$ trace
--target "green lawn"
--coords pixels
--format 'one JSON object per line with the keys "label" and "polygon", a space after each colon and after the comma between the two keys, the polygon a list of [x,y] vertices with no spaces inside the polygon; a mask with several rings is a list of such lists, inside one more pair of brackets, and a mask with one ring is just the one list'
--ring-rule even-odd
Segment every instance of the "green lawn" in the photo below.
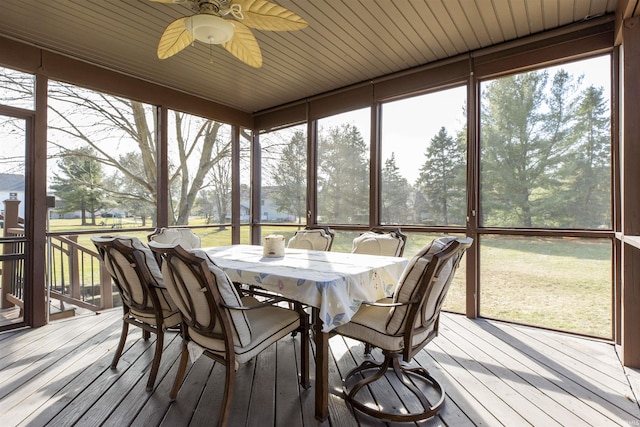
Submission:
{"label": "green lawn", "polygon": [[612,337],[612,284],[611,242],[605,239],[534,238],[493,237],[482,239],[480,246],[481,270],[481,316],[503,319],[608,338]]}

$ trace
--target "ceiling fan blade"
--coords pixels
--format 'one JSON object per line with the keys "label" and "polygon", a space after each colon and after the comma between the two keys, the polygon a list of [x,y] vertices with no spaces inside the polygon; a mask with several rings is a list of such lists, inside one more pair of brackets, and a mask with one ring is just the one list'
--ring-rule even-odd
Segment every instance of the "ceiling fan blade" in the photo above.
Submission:
{"label": "ceiling fan blade", "polygon": [[172,22],[165,30],[160,39],[157,52],[158,58],[165,59],[179,52],[193,42],[193,37],[186,29],[184,21],[190,17],[182,17]]}
{"label": "ceiling fan blade", "polygon": [[308,24],[303,18],[285,8],[271,2],[264,0],[233,0],[231,4],[239,4],[241,7],[241,12],[244,17],[241,22],[249,27],[261,30],[278,31],[291,31],[305,28]]}
{"label": "ceiling fan blade", "polygon": [[245,25],[239,22],[235,21],[233,23],[235,27],[234,36],[222,46],[233,55],[248,65],[259,69],[262,65],[262,55],[258,44],[250,29]]}

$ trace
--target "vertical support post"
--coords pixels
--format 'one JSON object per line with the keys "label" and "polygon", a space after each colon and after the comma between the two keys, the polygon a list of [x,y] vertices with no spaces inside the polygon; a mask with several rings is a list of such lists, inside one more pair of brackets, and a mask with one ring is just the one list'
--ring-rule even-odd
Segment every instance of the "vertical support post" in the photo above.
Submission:
{"label": "vertical support post", "polygon": [[261,219],[262,215],[261,196],[261,180],[262,164],[260,138],[258,133],[254,131],[251,149],[252,154],[251,159],[251,219],[250,240],[251,244],[261,244]]}
{"label": "vertical support post", "polygon": [[[640,170],[637,166],[637,160],[640,156],[640,119],[638,115],[640,95],[640,40],[640,16],[623,20],[623,61],[621,85],[622,102],[621,115],[621,173],[622,235],[640,236],[640,201],[638,185],[640,181]],[[631,367],[640,367],[640,287],[640,250],[623,242],[622,247],[622,353],[623,365]]]}
{"label": "vertical support post", "polygon": [[317,164],[318,160],[317,139],[317,121],[310,118],[309,107],[309,103],[306,104],[307,132],[307,201],[306,226],[313,226],[317,224]]}
{"label": "vertical support post", "polygon": [[241,236],[240,223],[241,196],[240,185],[240,163],[241,159],[240,152],[240,126],[232,126],[232,168],[231,172],[232,176],[232,194],[231,207],[232,235],[232,244],[236,244],[240,243]]}
{"label": "vertical support post", "polygon": [[474,239],[474,243],[466,252],[466,286],[465,313],[468,318],[477,318],[479,314],[479,268],[480,256],[479,251],[480,239],[477,231],[480,226],[479,215],[479,199],[480,189],[479,182],[480,178],[479,174],[480,130],[480,88],[478,80],[474,73],[474,67],[473,58],[469,58],[469,79],[467,89],[467,208],[466,235]]}
{"label": "vertical support post", "polygon": [[381,175],[382,167],[381,117],[382,106],[375,98],[374,92],[375,88],[372,84],[372,101],[370,131],[371,135],[370,142],[370,163],[369,180],[370,184],[369,205],[369,227],[377,227],[381,225],[381,220],[382,200],[381,193],[382,179]]}
{"label": "vertical support post", "polygon": [[25,232],[28,239],[26,246],[25,273],[26,277],[25,290],[25,322],[32,327],[39,327],[45,325],[48,320],[48,312],[46,286],[46,272],[47,217],[48,213],[47,202],[47,142],[48,80],[46,71],[42,65],[36,75],[36,111],[32,121],[28,125],[29,132],[27,148],[27,168],[26,175],[27,199],[28,203],[25,207]]}

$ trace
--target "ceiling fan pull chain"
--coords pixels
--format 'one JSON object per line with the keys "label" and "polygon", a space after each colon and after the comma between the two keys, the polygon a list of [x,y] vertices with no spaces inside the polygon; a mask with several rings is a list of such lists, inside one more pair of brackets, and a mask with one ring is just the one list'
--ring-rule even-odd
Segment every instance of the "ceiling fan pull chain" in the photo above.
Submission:
{"label": "ceiling fan pull chain", "polygon": [[242,12],[242,7],[240,4],[234,3],[235,4],[231,4],[229,11],[235,18],[239,20],[243,20],[244,16]]}

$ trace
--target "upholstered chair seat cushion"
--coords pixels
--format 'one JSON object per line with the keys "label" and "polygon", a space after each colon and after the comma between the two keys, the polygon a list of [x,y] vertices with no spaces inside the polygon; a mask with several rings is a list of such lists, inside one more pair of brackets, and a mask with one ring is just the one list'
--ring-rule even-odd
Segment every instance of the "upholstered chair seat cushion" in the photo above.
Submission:
{"label": "upholstered chair seat cushion", "polygon": [[[284,337],[290,333],[292,327],[298,327],[300,323],[300,318],[297,312],[283,308],[274,306],[270,307],[264,307],[254,310],[248,310],[244,312],[248,321],[251,325],[251,340],[247,343],[241,346],[235,345],[234,349],[236,356],[236,362],[239,364],[245,363],[265,349],[274,342]],[[190,338],[196,343],[224,357],[224,342],[220,340],[201,335],[191,329],[190,328],[189,333]],[[241,299],[244,306],[248,306],[259,302],[251,297],[246,297]]]}
{"label": "upholstered chair seat cushion", "polygon": [[[363,304],[349,322],[336,328],[334,332],[365,342],[370,343],[372,346],[391,351],[401,351],[404,347],[404,330],[395,335],[388,334],[386,330],[386,324],[390,315],[391,307],[381,307]],[[430,331],[425,331],[414,335],[412,344],[417,344],[423,341],[427,336]],[[376,301],[376,303],[389,304],[393,302],[393,298],[386,298]]]}

